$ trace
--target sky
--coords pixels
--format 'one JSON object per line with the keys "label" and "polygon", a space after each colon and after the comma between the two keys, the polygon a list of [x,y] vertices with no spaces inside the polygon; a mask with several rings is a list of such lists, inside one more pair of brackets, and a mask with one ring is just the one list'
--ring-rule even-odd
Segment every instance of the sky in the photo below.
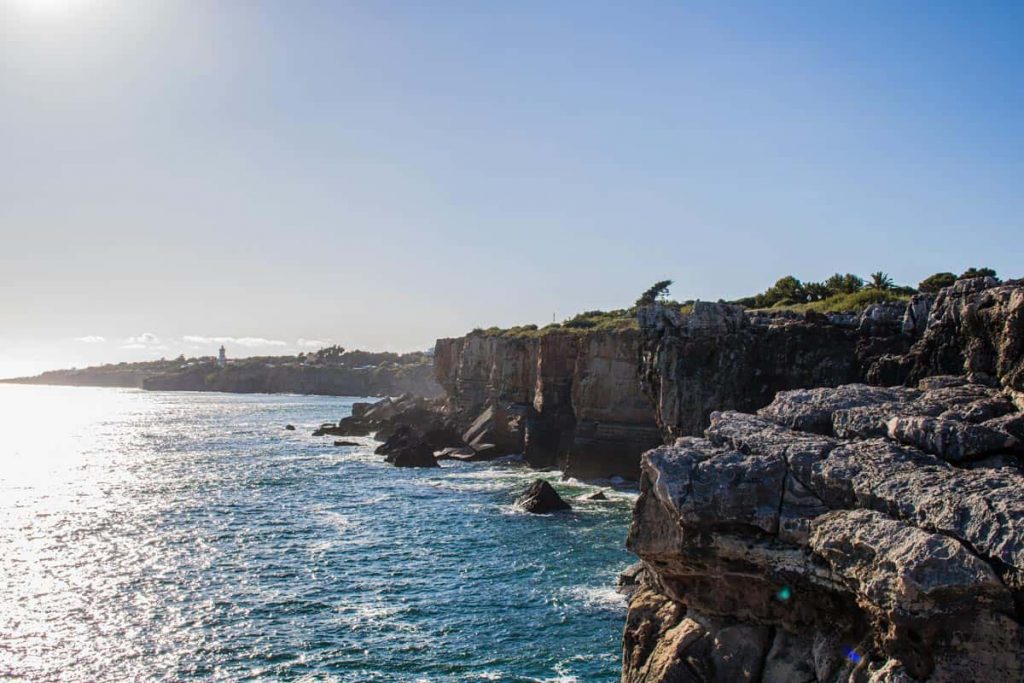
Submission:
{"label": "sky", "polygon": [[730,299],[761,291],[784,274],[815,281],[835,272],[889,272],[898,283],[915,284],[931,273],[989,265],[1006,278],[1024,275],[1024,3],[918,2],[435,2],[0,0],[0,377],[101,362],[214,353],[223,342],[232,356],[303,351],[328,342],[351,348],[410,351],[478,327],[550,322],[583,310],[626,307],[655,280],[673,279],[673,298]]}

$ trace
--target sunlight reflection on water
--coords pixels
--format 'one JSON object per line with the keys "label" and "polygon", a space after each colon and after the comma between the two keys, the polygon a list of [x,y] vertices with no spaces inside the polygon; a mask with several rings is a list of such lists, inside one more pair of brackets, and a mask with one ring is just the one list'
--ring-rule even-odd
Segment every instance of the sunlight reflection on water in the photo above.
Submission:
{"label": "sunlight reflection on water", "polygon": [[[436,471],[399,470],[383,464],[368,448],[342,449],[308,435],[314,426],[349,412],[352,398],[151,393],[130,390],[0,386],[0,415],[4,415],[4,446],[0,453],[0,679],[43,681],[303,679],[358,681],[582,680],[617,681],[623,606],[608,587],[630,558],[622,547],[632,497],[618,494],[609,504],[582,505],[571,515],[545,519],[517,513],[511,500],[535,474],[520,468],[450,463]],[[575,484],[569,494],[593,489]]]}

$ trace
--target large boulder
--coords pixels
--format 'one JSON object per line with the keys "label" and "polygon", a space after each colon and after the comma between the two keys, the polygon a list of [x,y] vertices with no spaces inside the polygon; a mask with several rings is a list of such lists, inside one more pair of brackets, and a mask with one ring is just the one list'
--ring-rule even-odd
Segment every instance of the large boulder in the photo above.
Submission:
{"label": "large boulder", "polygon": [[434,455],[434,450],[425,439],[423,434],[414,428],[408,426],[404,426],[397,429],[393,435],[375,450],[376,454],[386,455],[385,461],[399,467],[439,467],[438,462]]}
{"label": "large boulder", "polygon": [[562,499],[552,486],[546,480],[536,479],[522,496],[517,499],[516,504],[527,512],[541,514],[571,510],[571,505]]}

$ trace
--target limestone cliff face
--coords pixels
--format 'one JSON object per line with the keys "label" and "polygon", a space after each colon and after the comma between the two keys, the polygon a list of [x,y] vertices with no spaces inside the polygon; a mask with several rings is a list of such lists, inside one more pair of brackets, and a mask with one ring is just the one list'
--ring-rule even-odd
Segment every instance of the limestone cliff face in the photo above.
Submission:
{"label": "limestone cliff face", "polygon": [[[655,401],[668,444],[643,454],[641,487],[627,544],[642,559],[641,582],[631,601],[624,637],[623,681],[628,683],[682,681],[760,681],[789,683],[1023,681],[1024,669],[1024,415],[1019,382],[1024,355],[1024,283],[962,280],[930,300],[918,297],[903,312],[880,309],[859,319],[765,321],[722,306],[697,307],[692,318],[647,309],[640,372]],[[866,378],[903,381],[905,385],[884,387],[852,382]],[[791,389],[796,382],[820,388]]]}
{"label": "limestone cliff face", "polygon": [[[435,349],[435,374],[447,393],[449,410],[463,419],[467,426],[493,407],[487,417],[515,421],[515,426],[502,430],[506,437],[503,452],[523,452],[532,466],[563,466],[567,475],[589,478],[622,477],[636,479],[639,475],[639,455],[661,442],[650,404],[640,389],[636,369],[639,337],[634,330],[585,332],[555,332],[534,336],[510,336],[471,334],[464,337],[438,340]],[[482,440],[499,438],[478,424],[472,433],[486,433]]]}

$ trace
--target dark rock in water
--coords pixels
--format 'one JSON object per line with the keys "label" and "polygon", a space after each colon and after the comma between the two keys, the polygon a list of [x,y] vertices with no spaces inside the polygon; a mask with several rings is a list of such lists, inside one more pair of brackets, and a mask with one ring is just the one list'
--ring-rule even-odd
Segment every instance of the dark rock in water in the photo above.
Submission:
{"label": "dark rock in water", "polygon": [[388,398],[373,404],[363,403],[353,404],[352,415],[341,419],[336,426],[328,426],[324,433],[340,436],[365,436],[375,433],[378,439],[386,441],[401,427],[406,426],[414,428],[422,434],[424,440],[436,450],[464,445],[459,433],[439,402],[408,395],[392,399]]}
{"label": "dark rock in water", "polygon": [[295,431],[295,429],[296,429],[294,425],[289,424],[285,426],[285,430],[290,431]]}
{"label": "dark rock in water", "polygon": [[517,499],[516,503],[529,513],[541,514],[572,509],[569,503],[563,500],[551,485],[546,480],[538,479],[532,483],[523,496]]}
{"label": "dark rock in water", "polygon": [[398,428],[389,439],[375,450],[376,454],[386,455],[385,460],[393,465],[401,467],[437,467],[438,463],[434,455],[434,449],[426,442],[422,433],[410,426],[403,426]]}
{"label": "dark rock in water", "polygon": [[421,445],[419,446],[401,448],[385,457],[385,461],[397,467],[440,467],[429,446]]}
{"label": "dark rock in water", "polygon": [[334,440],[334,446],[338,447],[359,446],[357,442],[341,440]]}
{"label": "dark rock in water", "polygon": [[585,501],[607,501],[608,499],[604,491],[598,491],[593,493],[579,496],[578,500]]}

